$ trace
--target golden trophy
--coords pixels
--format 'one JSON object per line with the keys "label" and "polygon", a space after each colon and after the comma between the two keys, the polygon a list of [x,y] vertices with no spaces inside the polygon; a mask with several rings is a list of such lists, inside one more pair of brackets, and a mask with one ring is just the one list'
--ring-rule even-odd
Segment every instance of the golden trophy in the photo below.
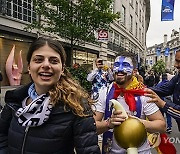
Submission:
{"label": "golden trophy", "polygon": [[128,116],[122,105],[116,100],[115,99],[111,99],[110,101],[110,105],[112,103],[115,110],[121,110],[123,115],[126,117],[126,120],[119,125],[114,127],[114,136],[119,146],[125,149],[127,149],[127,154],[138,154],[137,148],[141,146],[146,140],[147,138],[147,133],[144,124],[140,122],[141,121],[136,118],[134,118],[128,117]]}

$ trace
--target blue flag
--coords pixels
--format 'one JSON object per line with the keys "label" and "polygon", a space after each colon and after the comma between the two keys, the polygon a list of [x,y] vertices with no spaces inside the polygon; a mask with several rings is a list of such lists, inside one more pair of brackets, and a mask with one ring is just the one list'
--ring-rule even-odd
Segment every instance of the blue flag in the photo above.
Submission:
{"label": "blue flag", "polygon": [[170,21],[174,20],[174,0],[162,0],[161,15],[161,21]]}
{"label": "blue flag", "polygon": [[161,55],[161,47],[157,47],[156,50],[156,55],[159,56]]}
{"label": "blue flag", "polygon": [[164,54],[165,56],[169,56],[169,53],[170,49],[171,48],[167,47],[166,46]]}

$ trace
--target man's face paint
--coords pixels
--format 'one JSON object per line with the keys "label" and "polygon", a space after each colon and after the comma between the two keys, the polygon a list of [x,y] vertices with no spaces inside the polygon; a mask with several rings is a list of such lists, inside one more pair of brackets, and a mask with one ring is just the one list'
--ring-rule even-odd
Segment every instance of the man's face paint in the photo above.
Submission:
{"label": "man's face paint", "polygon": [[131,75],[133,71],[133,66],[132,59],[129,57],[118,56],[115,60],[113,70],[114,73],[123,72],[128,74],[126,75]]}

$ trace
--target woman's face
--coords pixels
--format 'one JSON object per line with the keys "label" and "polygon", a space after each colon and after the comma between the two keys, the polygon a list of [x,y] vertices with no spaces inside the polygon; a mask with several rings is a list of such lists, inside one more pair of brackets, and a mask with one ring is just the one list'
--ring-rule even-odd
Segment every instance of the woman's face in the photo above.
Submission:
{"label": "woman's face", "polygon": [[34,82],[36,91],[39,95],[47,92],[58,82],[63,72],[62,64],[60,55],[54,50],[47,45],[44,46],[34,51],[31,58],[29,66],[29,74],[30,74],[33,81]]}

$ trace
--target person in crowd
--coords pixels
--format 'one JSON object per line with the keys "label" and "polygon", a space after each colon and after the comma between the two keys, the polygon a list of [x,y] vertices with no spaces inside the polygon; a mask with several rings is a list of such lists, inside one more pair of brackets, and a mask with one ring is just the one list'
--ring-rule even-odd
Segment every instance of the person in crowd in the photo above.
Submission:
{"label": "person in crowd", "polygon": [[[177,74],[168,82],[164,84],[159,87],[155,86],[154,87],[150,87],[150,89],[152,89],[158,96],[163,97],[171,95],[173,95],[173,103],[177,105],[180,105],[180,48],[176,50],[175,58],[175,62],[174,67],[178,70],[178,74]],[[178,126],[179,132],[180,130],[180,120],[178,119],[176,119],[176,121]]]}
{"label": "person in crowd", "polygon": [[65,67],[66,57],[65,52],[61,44],[56,40],[49,38],[43,38],[41,37],[34,41],[31,45],[27,54],[28,69],[32,82],[29,84],[14,90],[7,91],[5,98],[6,105],[2,110],[0,117],[0,153],[4,154],[6,149],[8,154],[18,154],[22,153],[41,154],[73,154],[75,149],[76,153],[81,154],[100,154],[100,150],[98,144],[98,139],[92,108],[91,110],[92,101],[89,96],[70,75]]}
{"label": "person in crowd", "polygon": [[145,66],[140,66],[139,70],[138,70],[140,75],[144,78],[143,79],[145,78]]}
{"label": "person in crowd", "polygon": [[168,81],[169,80],[170,81],[174,76],[172,72],[173,71],[171,71],[167,69],[166,72]]}
{"label": "person in crowd", "polygon": [[154,74],[152,70],[148,71],[148,72],[145,76],[144,83],[147,87],[151,87],[154,86],[155,82],[155,79]]}
{"label": "person in crowd", "polygon": [[[166,112],[164,113],[163,109],[160,108],[160,110],[163,115],[166,114],[167,129],[166,131],[167,133],[171,133],[172,132],[171,127],[172,129],[172,123],[171,116]],[[164,73],[161,75],[162,81],[157,84],[157,87],[159,87],[169,81],[168,78],[167,74],[165,73]],[[172,102],[172,96],[165,96],[167,97],[165,97],[160,98],[169,104]]]}
{"label": "person in crowd", "polygon": [[87,77],[87,80],[91,82],[92,82],[92,98],[96,101],[99,96],[99,89],[104,86],[105,87],[107,87],[108,84],[114,80],[113,75],[113,74],[110,68],[106,68],[104,64],[104,62],[102,58],[98,58],[95,60],[96,68],[89,73]]}
{"label": "person in crowd", "polygon": [[144,81],[143,77],[140,75],[137,68],[136,67],[133,71],[133,75],[137,78],[138,81],[143,83]]}
{"label": "person in crowd", "polygon": [[[102,146],[103,153],[122,154],[126,153],[126,150],[117,145],[113,135],[113,130],[114,126],[121,125],[121,122],[125,121],[125,117],[121,113],[121,111],[112,111],[111,107],[109,107],[109,100],[116,99],[124,108],[128,114],[132,116],[136,116],[145,126],[148,132],[165,132],[166,128],[164,119],[156,104],[148,104],[147,101],[149,98],[144,96],[144,85],[136,79],[133,75],[133,70],[136,66],[136,62],[133,56],[128,52],[123,53],[115,59],[113,71],[115,81],[108,86],[110,87],[101,87],[99,94],[99,98],[94,108],[95,112],[96,113],[94,117],[96,121],[97,130],[98,134],[103,133],[103,148]],[[147,153],[151,153],[150,146],[147,140],[142,146],[138,148],[138,153],[141,154]],[[145,119],[148,117],[149,121]]]}
{"label": "person in crowd", "polygon": [[157,72],[155,72],[154,75],[154,85],[157,85],[160,81],[160,74]]}

